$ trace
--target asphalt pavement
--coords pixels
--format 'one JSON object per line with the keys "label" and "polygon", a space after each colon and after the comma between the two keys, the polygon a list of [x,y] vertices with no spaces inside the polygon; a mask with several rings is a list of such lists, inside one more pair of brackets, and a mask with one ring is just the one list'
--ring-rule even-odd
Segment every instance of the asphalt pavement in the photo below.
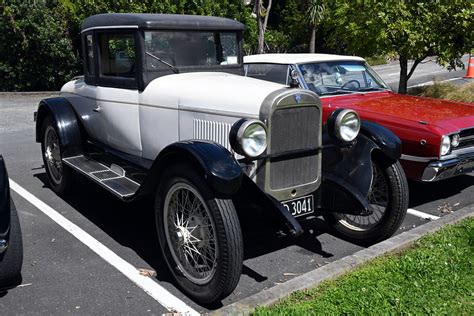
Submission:
{"label": "asphalt pavement", "polygon": [[[10,178],[17,185],[13,197],[18,209],[23,232],[24,252],[23,281],[22,285],[8,292],[0,294],[0,309],[2,315],[23,314],[107,314],[160,315],[170,311],[166,304],[176,298],[192,311],[201,313],[220,308],[360,250],[360,246],[343,241],[328,233],[328,228],[320,218],[306,224],[306,232],[302,237],[295,239],[279,235],[262,221],[256,224],[244,223],[245,249],[244,267],[241,279],[234,293],[220,303],[213,306],[201,306],[190,300],[175,287],[163,261],[155,232],[151,201],[147,200],[126,204],[85,179],[79,177],[75,194],[64,197],[57,196],[47,185],[39,144],[35,143],[35,127],[33,115],[38,103],[45,95],[28,95],[0,94],[0,152],[6,160]],[[410,212],[398,232],[406,231],[426,223],[426,213],[434,218],[440,217],[474,203],[474,176],[467,175],[437,183],[429,184],[410,183]],[[135,269],[143,269],[157,271],[147,286],[130,278],[133,271],[120,268],[117,261]],[[59,213],[61,220],[53,220],[51,216]],[[26,192],[35,198],[25,199]],[[111,253],[104,254],[105,249]]]}

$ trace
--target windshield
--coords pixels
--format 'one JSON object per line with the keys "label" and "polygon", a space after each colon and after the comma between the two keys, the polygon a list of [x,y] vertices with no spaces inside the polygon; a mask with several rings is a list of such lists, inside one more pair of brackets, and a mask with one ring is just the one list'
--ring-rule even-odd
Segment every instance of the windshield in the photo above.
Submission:
{"label": "windshield", "polygon": [[390,89],[382,80],[366,63],[354,61],[340,61],[338,62],[327,62],[302,64],[298,65],[308,88],[320,95],[342,94],[363,91],[373,91]]}
{"label": "windshield", "polygon": [[215,66],[239,64],[239,46],[238,37],[236,32],[210,32],[188,31],[145,31],[146,65],[148,71],[157,71],[170,70],[170,66],[182,67],[203,66]]}

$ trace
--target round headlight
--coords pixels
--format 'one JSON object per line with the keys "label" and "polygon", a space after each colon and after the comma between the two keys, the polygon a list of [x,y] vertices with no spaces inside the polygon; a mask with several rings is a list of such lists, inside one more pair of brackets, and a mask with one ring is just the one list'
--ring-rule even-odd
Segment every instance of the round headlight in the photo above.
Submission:
{"label": "round headlight", "polygon": [[250,120],[242,119],[235,123],[232,128],[230,134],[230,141],[231,145],[235,152],[250,158],[254,158],[259,156],[264,153],[267,147],[267,133],[265,125],[261,121],[255,120]]}
{"label": "round headlight", "polygon": [[451,145],[452,147],[456,147],[459,146],[460,142],[460,138],[459,134],[455,134],[451,136]]}
{"label": "round headlight", "polygon": [[442,135],[440,150],[441,156],[448,154],[450,150],[451,144],[451,140],[449,136],[445,135],[443,137]]}
{"label": "round headlight", "polygon": [[358,135],[360,129],[361,123],[360,119],[358,115],[355,111],[346,109],[338,110],[333,112],[328,120],[328,126],[329,132],[333,134],[337,138],[345,142],[349,142],[355,139]]}

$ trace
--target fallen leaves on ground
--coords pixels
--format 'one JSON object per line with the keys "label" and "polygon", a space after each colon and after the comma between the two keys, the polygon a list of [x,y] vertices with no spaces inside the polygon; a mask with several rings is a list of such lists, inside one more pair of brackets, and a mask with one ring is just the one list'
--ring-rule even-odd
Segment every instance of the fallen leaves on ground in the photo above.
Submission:
{"label": "fallen leaves on ground", "polygon": [[142,269],[138,269],[140,275],[148,277],[155,277],[157,275],[156,271],[147,269],[140,268]]}

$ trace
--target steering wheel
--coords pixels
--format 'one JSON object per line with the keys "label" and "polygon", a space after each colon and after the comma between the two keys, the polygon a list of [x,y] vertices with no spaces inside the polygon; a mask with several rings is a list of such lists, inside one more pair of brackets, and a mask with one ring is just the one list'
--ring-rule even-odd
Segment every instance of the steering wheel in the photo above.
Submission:
{"label": "steering wheel", "polygon": [[357,84],[357,87],[355,88],[360,89],[361,86],[359,81],[357,80],[353,80],[355,79],[351,80],[350,80],[345,83],[341,86],[341,89],[345,89],[349,84],[353,83]]}

